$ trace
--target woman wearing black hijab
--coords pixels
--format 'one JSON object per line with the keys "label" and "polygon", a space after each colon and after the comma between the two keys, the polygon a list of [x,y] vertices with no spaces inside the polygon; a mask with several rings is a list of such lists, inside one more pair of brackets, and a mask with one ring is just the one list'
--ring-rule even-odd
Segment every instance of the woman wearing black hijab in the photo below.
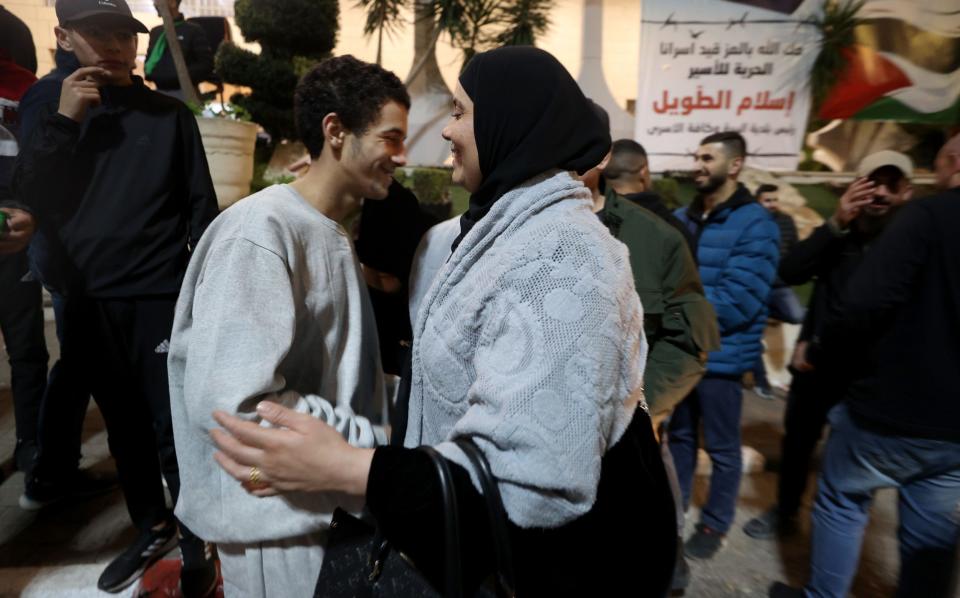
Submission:
{"label": "woman wearing black hijab", "polygon": [[507,513],[518,596],[664,596],[670,584],[676,540],[673,502],[641,392],[646,350],[641,313],[625,249],[592,214],[591,194],[568,171],[585,171],[603,160],[611,140],[569,73],[548,53],[529,47],[511,47],[476,55],[459,79],[452,118],[442,133],[452,144],[454,179],[473,194],[450,256],[425,296],[415,324],[404,445],[355,450],[327,425],[264,402],[257,409],[262,418],[287,430],[271,430],[215,413],[216,418],[235,438],[215,436],[225,455],[220,464],[241,482],[255,466],[263,483],[251,491],[264,495],[281,491],[339,491],[363,496],[386,539],[410,558],[439,589],[443,586],[443,524],[439,485],[427,455],[413,448],[430,444],[450,462],[459,503],[464,590],[468,596],[494,571],[492,540],[483,499],[471,479],[469,461],[451,440],[466,436],[487,456]]}

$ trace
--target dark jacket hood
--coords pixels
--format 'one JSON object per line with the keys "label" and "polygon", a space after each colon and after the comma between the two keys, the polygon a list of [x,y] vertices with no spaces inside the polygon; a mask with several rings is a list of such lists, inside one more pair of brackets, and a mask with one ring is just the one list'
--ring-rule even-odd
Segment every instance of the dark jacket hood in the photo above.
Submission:
{"label": "dark jacket hood", "polygon": [[[733,194],[726,200],[715,207],[713,211],[709,214],[707,220],[715,219],[720,214],[725,212],[729,213],[751,203],[755,203],[755,199],[742,183],[738,183],[737,187]],[[691,203],[687,210],[687,215],[695,222],[703,222],[703,195],[697,195]]]}

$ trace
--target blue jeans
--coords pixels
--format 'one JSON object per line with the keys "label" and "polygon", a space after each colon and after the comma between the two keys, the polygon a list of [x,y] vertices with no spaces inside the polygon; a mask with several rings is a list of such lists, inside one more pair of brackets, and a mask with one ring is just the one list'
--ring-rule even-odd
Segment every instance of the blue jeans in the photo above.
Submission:
{"label": "blue jeans", "polygon": [[889,435],[865,428],[852,419],[845,404],[841,403],[830,411],[831,434],[824,454],[818,492],[813,513],[813,531],[810,581],[805,589],[807,597],[846,597],[856,572],[862,539],[874,493],[879,488],[894,487],[899,490],[899,538],[901,565],[897,596],[933,598],[950,596],[960,532],[960,443]]}
{"label": "blue jeans", "polygon": [[726,377],[707,374],[694,389],[675,409],[670,421],[669,432],[669,445],[673,457],[685,509],[689,506],[693,478],[695,474],[700,424],[702,420],[705,445],[713,466],[708,500],[701,513],[701,523],[721,533],[726,533],[733,522],[742,469],[742,460],[740,434],[740,420],[742,404],[742,387],[739,377]]}

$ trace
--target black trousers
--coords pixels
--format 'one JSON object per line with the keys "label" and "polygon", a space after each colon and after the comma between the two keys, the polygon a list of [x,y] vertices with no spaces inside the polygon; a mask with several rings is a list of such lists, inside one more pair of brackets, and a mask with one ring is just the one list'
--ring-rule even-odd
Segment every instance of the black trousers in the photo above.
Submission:
{"label": "black trousers", "polygon": [[[175,502],[179,493],[179,475],[175,452],[170,411],[166,361],[176,297],[121,299],[95,299],[71,296],[62,305],[61,360],[63,379],[74,381],[90,391],[105,421],[110,451],[114,458],[129,513],[135,525],[142,530],[171,519],[172,515],[165,505],[161,473]],[[40,453],[35,474],[39,480],[55,479],[69,463],[57,458],[64,453],[47,449],[57,445],[58,438],[69,437],[74,421],[62,415],[74,413],[75,397],[70,393],[48,393],[43,404]]]}
{"label": "black trousers", "polygon": [[[90,398],[90,391],[82,374],[83,368],[69,368],[64,363],[64,356],[61,351],[59,359],[54,363],[49,372],[44,403],[56,404],[56,409],[41,410],[40,428],[56,432],[45,434],[46,440],[43,447],[45,470],[62,477],[53,478],[53,474],[46,476],[52,482],[67,479],[77,470],[81,457],[82,429]],[[58,342],[63,347],[64,314],[67,299],[58,293],[51,291],[52,300],[55,317]]]}
{"label": "black trousers", "polygon": [[802,497],[806,490],[814,452],[827,422],[827,412],[841,400],[841,390],[836,382],[816,371],[795,372],[788,395],[784,422],[785,432],[781,447],[781,462],[778,481],[778,511],[781,516],[792,517],[798,513]]}
{"label": "black trousers", "polygon": [[36,450],[40,408],[46,384],[48,357],[44,335],[44,323],[41,285],[37,282],[21,282],[22,277],[28,272],[28,263],[25,251],[14,255],[0,257],[0,327],[9,357],[17,439],[14,459],[18,469],[28,472],[32,467]]}

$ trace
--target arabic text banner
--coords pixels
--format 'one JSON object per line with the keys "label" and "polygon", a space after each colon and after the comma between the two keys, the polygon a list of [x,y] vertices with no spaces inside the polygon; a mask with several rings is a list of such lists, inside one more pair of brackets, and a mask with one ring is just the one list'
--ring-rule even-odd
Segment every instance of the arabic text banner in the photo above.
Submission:
{"label": "arabic text banner", "polygon": [[692,169],[692,156],[702,138],[714,132],[736,130],[745,136],[748,146],[748,165],[769,170],[794,170],[798,164],[810,106],[808,77],[818,49],[819,33],[810,19],[823,6],[821,0],[690,0],[680,3],[670,0],[644,0],[640,70],[635,136],[648,152],[653,171]]}
{"label": "arabic text banner", "polygon": [[[180,11],[190,17],[203,16],[217,16],[230,17],[234,16],[234,0],[184,0],[180,6]],[[141,12],[150,14],[154,14],[156,11],[153,0],[128,0],[128,4],[133,12]],[[53,0],[48,0],[48,5],[53,5]]]}

